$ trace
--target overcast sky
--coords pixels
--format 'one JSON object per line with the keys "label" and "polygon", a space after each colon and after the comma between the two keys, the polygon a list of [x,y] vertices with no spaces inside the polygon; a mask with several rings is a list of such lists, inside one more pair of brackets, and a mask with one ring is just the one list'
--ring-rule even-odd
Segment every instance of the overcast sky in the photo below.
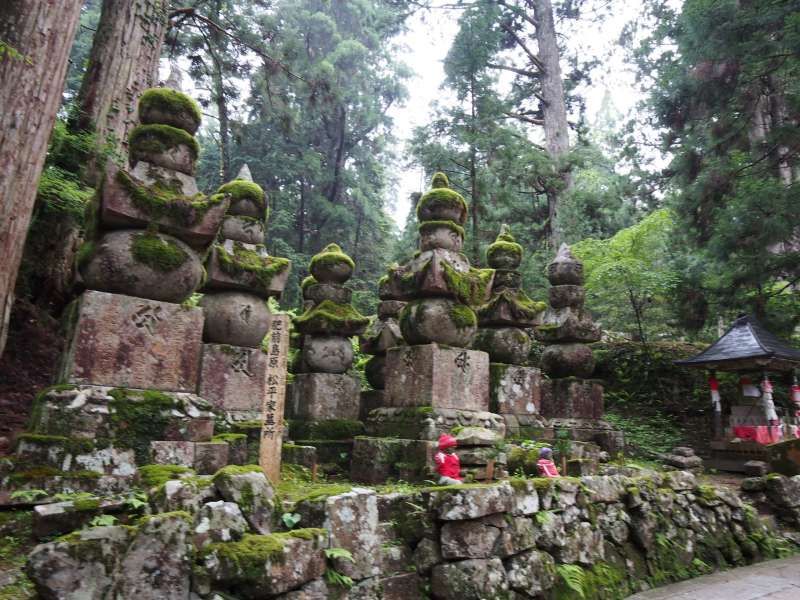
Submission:
{"label": "overcast sky", "polygon": [[[419,166],[402,168],[408,161],[403,145],[415,126],[426,124],[432,113],[431,104],[435,98],[441,96],[439,88],[444,77],[443,62],[457,29],[458,12],[453,10],[431,10],[417,13],[411,18],[408,31],[401,39],[403,49],[400,58],[414,70],[415,76],[408,82],[409,98],[404,106],[395,106],[391,112],[399,142],[398,189],[393,193],[391,213],[399,228],[403,227],[410,205],[408,199],[411,192],[424,190],[427,186]],[[611,90],[614,106],[624,115],[630,112],[641,96],[636,87],[633,73],[625,63],[621,52],[617,47],[617,41],[624,25],[638,14],[641,4],[639,0],[610,0],[612,14],[596,24],[589,20],[582,22],[578,31],[567,40],[568,44],[589,56],[602,57],[602,66],[593,73],[593,86],[582,91],[587,103],[588,121],[592,123],[599,109],[606,90]],[[435,5],[450,3],[453,0],[436,0]]]}

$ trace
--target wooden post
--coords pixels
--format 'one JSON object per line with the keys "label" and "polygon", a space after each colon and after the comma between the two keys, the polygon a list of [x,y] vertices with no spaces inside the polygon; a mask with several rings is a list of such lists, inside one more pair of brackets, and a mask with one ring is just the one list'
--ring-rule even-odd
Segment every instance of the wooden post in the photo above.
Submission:
{"label": "wooden post", "polygon": [[283,422],[286,388],[287,359],[289,345],[290,325],[289,316],[284,314],[273,315],[268,348],[268,368],[266,382],[266,388],[262,408],[262,424],[259,457],[260,466],[270,481],[275,484],[280,480],[281,455],[283,434]]}

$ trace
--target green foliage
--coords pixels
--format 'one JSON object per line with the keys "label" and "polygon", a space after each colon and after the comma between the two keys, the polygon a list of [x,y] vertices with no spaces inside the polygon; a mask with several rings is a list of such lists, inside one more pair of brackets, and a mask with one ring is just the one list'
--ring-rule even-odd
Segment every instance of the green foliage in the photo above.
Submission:
{"label": "green foliage", "polygon": [[88,522],[90,527],[104,526],[108,526],[115,525],[118,520],[115,516],[106,514],[98,515],[93,518]]}
{"label": "green foliage", "polygon": [[191,468],[174,465],[143,465],[138,468],[138,473],[140,480],[145,487],[150,488],[159,486],[170,480],[178,479],[185,475],[194,474]]}
{"label": "green foliage", "polygon": [[281,521],[288,529],[292,529],[301,521],[302,517],[300,514],[296,513],[286,512],[281,515]]}
{"label": "green foliage", "polygon": [[189,257],[186,251],[174,241],[156,234],[148,232],[134,235],[131,245],[131,253],[135,260],[156,270],[164,272],[174,271],[183,265]]}
{"label": "green foliage", "polygon": [[192,135],[183,130],[169,125],[158,124],[138,125],[130,132],[128,140],[132,160],[147,160],[150,156],[168,151],[180,145],[187,146],[192,156],[195,160],[199,154],[199,144]]}
{"label": "green foliage", "polygon": [[556,570],[558,575],[569,590],[571,590],[580,600],[585,600],[586,596],[586,579],[584,571],[580,566],[569,564],[558,564]]}
{"label": "green foliage", "polygon": [[635,225],[622,230],[607,240],[586,239],[572,246],[572,253],[583,262],[586,279],[587,305],[602,316],[606,328],[631,333],[639,339],[644,341],[652,333],[664,333],[668,306],[679,280],[678,274],[668,260],[668,244],[674,233],[674,217],[669,210],[660,210],[652,213]]}

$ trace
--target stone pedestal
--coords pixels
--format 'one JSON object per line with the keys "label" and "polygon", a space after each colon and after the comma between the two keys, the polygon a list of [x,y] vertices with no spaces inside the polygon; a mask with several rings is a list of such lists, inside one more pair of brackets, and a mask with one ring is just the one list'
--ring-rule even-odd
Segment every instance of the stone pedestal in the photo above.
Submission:
{"label": "stone pedestal", "polygon": [[489,411],[489,356],[485,352],[440,346],[436,344],[417,345],[388,349],[386,364],[386,403],[393,407],[428,407],[480,411]]}
{"label": "stone pedestal", "polygon": [[268,356],[261,349],[220,344],[203,344],[203,356],[199,392],[201,396],[211,402],[215,409],[224,412],[230,421],[260,420],[262,405],[267,389]]}
{"label": "stone pedestal", "polygon": [[548,418],[583,419],[601,419],[603,415],[603,387],[600,381],[575,378],[562,378],[543,381],[541,385],[542,407],[542,413]]}
{"label": "stone pedestal", "polygon": [[317,373],[302,373],[295,376],[292,388],[292,396],[287,404],[289,417],[316,421],[329,420],[357,420],[359,416],[359,406],[360,382],[358,378],[347,374]]}
{"label": "stone pedestal", "polygon": [[390,479],[412,482],[430,480],[435,476],[435,466],[433,457],[437,450],[437,442],[420,440],[360,437],[354,439],[350,475],[352,481],[367,484],[380,484]]}
{"label": "stone pedestal", "polygon": [[444,408],[427,407],[408,407],[404,408],[390,407],[379,408],[372,410],[365,425],[368,436],[414,439],[436,441],[442,433],[450,433],[455,428],[463,428],[467,427],[480,428],[496,432],[501,439],[506,434],[506,424],[503,416],[485,411],[474,411]]}
{"label": "stone pedestal", "polygon": [[504,415],[509,414],[517,416],[525,416],[539,414],[541,410],[541,387],[542,379],[540,369],[499,363],[490,363],[490,370],[490,408],[492,412]]}
{"label": "stone pedestal", "polygon": [[62,359],[60,382],[183,392],[195,392],[197,388],[202,340],[203,316],[200,308],[188,308],[175,304],[90,290],[83,293],[70,309],[71,323],[68,348]]}

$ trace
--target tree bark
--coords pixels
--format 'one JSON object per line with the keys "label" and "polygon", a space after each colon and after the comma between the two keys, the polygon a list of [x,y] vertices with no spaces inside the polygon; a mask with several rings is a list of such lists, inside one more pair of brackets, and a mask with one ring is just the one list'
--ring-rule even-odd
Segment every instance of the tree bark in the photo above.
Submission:
{"label": "tree bark", "polygon": [[[542,94],[542,108],[546,145],[548,153],[557,164],[569,150],[569,128],[567,119],[565,97],[560,64],[560,55],[557,43],[552,4],[550,0],[531,0],[537,25],[536,32],[538,47],[538,59],[541,64],[540,75]],[[559,198],[565,189],[569,189],[572,180],[568,172],[561,172],[564,183],[563,190],[548,190],[548,212],[551,247],[558,248],[561,238],[557,220]]]}
{"label": "tree bark", "polygon": [[[225,41],[225,37],[219,29],[212,27],[209,33],[210,43],[208,48],[214,64],[214,70],[212,76],[212,82],[213,90],[212,95],[217,108],[219,123],[220,157],[220,178],[222,183],[227,182],[230,175],[230,134],[229,115],[224,87],[223,58],[223,45]],[[212,20],[219,24],[222,10],[222,1],[216,0],[212,14]]]}
{"label": "tree bark", "polygon": [[60,102],[67,68],[67,62],[82,6],[82,0],[7,0],[0,5],[0,41],[16,51],[13,55],[6,51],[0,54],[0,175],[0,310],[0,355],[4,350],[14,289],[38,184],[45,158],[49,138]]}
{"label": "tree bark", "polygon": [[[101,16],[97,31],[94,37],[88,65],[82,81],[76,104],[76,111],[71,120],[70,126],[73,131],[92,131],[96,132],[98,151],[111,151],[125,158],[127,154],[127,136],[138,120],[136,104],[142,91],[157,84],[159,60],[167,25],[168,0],[103,0]],[[86,180],[91,185],[97,185],[99,170],[103,167],[93,159],[87,169]]]}

